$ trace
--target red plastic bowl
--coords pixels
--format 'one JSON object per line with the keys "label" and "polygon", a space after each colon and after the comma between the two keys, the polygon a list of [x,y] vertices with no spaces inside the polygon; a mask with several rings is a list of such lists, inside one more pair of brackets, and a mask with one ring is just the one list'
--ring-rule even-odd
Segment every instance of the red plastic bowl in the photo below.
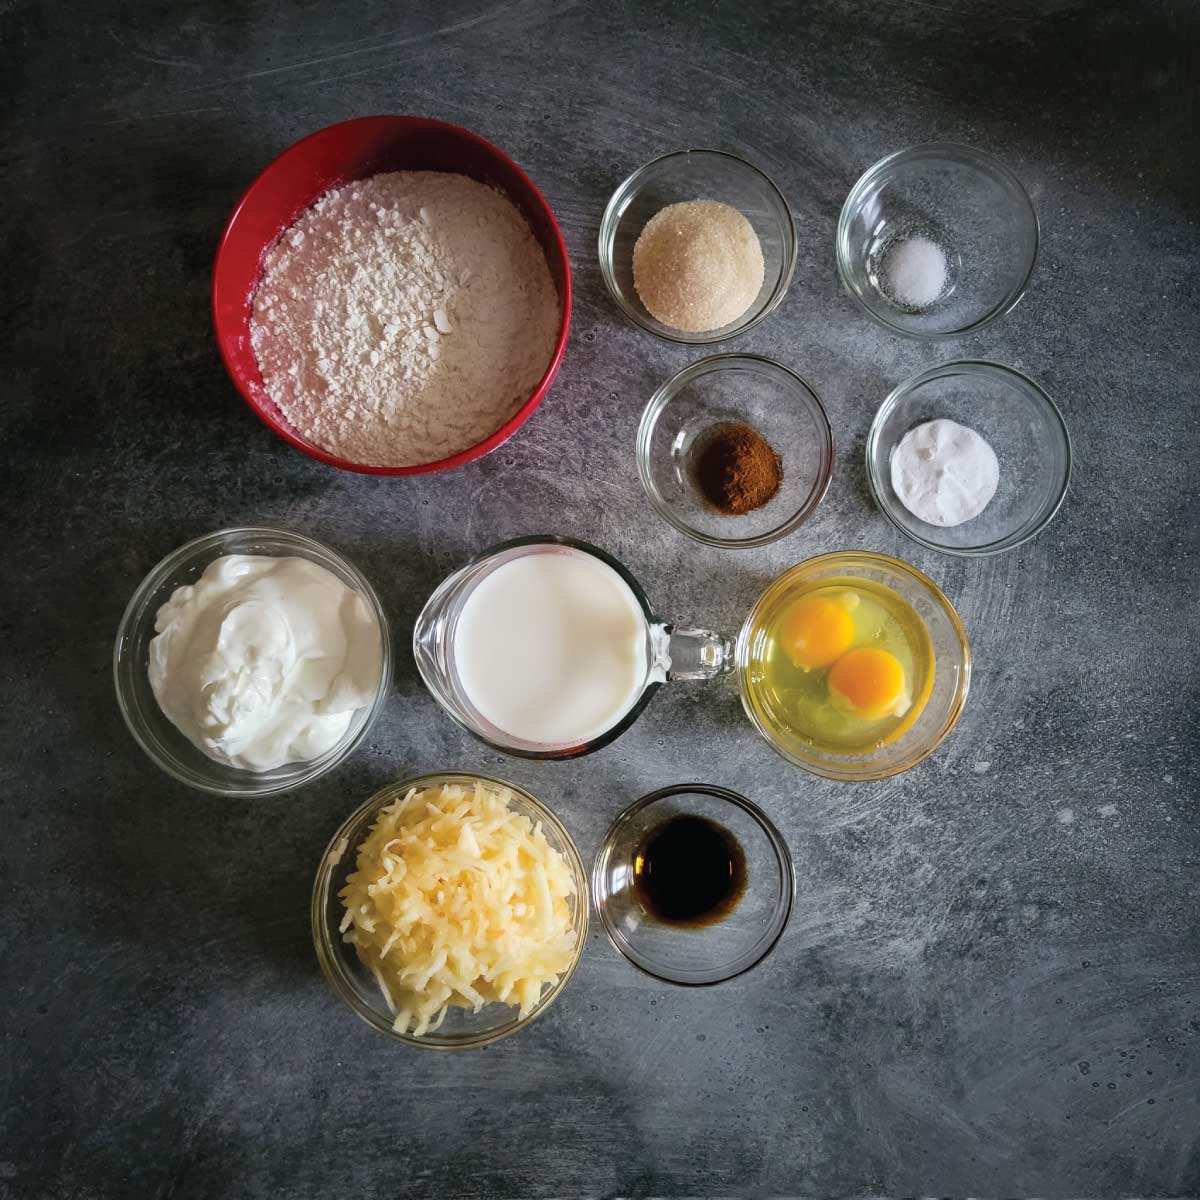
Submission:
{"label": "red plastic bowl", "polygon": [[[560,366],[568,335],[572,300],[568,255],[559,227],[542,194],[518,166],[495,146],[467,129],[434,119],[411,116],[375,116],[348,121],[322,129],[291,146],[265,168],[244,194],[225,227],[217,250],[212,289],[213,318],[220,352],[233,381],[252,410],[283,439],[310,456],[337,468],[376,475],[410,475],[448,470],[481,457],[503,443],[518,430],[545,396]],[[440,170],[465,174],[503,192],[525,217],[545,254],[560,301],[561,315],[556,348],[535,391],[511,419],[476,445],[447,458],[415,466],[395,467],[368,466],[343,460],[306,441],[291,428],[265,390],[249,335],[252,301],[265,254],[283,230],[327,190],[347,182],[395,170]]]}

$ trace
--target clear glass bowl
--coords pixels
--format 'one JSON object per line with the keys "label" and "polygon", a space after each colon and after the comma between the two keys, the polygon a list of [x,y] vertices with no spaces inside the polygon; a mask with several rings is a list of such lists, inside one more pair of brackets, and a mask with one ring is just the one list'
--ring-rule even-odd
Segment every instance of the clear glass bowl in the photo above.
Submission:
{"label": "clear glass bowl", "polygon": [[[636,454],[639,475],[648,499],[660,516],[681,531],[706,544],[731,548],[763,546],[792,532],[811,515],[827,491],[832,474],[834,447],[831,426],[818,396],[798,375],[770,359],[753,355],[722,354],[705,358],[684,369],[657,390],[644,410],[637,435]],[[761,508],[738,516],[725,515],[708,503],[694,481],[694,451],[713,427],[732,422],[746,423],[759,431],[780,457],[784,475],[778,493]]]}
{"label": "clear glass bowl", "polygon": [[[935,583],[916,568],[895,558],[867,552],[843,551],[815,557],[790,568],[769,585],[748,615],[739,634],[736,649],[739,684],[743,708],[760,734],[782,757],[812,773],[830,779],[856,781],[880,779],[907,771],[930,755],[954,727],[965,705],[970,685],[971,657],[966,633],[956,611]],[[800,590],[820,580],[869,579],[892,589],[916,610],[929,632],[934,654],[934,674],[930,695],[917,720],[895,741],[864,752],[837,751],[814,744],[770,717],[763,698],[752,688],[754,665],[765,658],[767,631]]]}
{"label": "clear glass bowl", "polygon": [[[197,790],[227,796],[250,797],[270,795],[303,786],[337,766],[361,742],[383,708],[389,692],[392,669],[392,646],[387,620],[379,600],[370,583],[349,561],[309,537],[281,530],[249,527],[218,531],[185,544],[158,563],[137,588],[122,617],[114,649],[113,669],[118,706],[134,738],[155,764],[168,775]],[[320,757],[261,772],[235,768],[212,760],[188,740],[162,713],[148,679],[149,645],[154,636],[157,611],[178,587],[194,583],[213,560],[231,554],[302,557],[321,565],[363,596],[377,618],[382,642],[382,674],[374,701],[355,714],[342,740]]]}
{"label": "clear glass bowl", "polygon": [[[773,949],[784,931],[794,904],[795,880],[790,854],[781,834],[760,808],[735,792],[701,783],[664,788],[639,799],[619,816],[608,831],[593,866],[593,893],[599,917],[613,945],[627,960],[647,974],[677,985],[698,986],[716,984],[752,969]],[[728,915],[712,924],[695,927],[665,924],[647,912],[634,887],[634,859],[649,834],[669,819],[681,815],[705,817],[727,830],[741,846],[746,860],[746,888],[740,900]]]}
{"label": "clear glass bowl", "polygon": [[[957,555],[982,556],[1013,548],[1032,538],[1051,520],[1060,507],[1068,490],[1072,461],[1070,437],[1060,412],[1045,392],[1019,372],[995,363],[963,361],[948,364],[922,373],[895,389],[882,404],[872,423],[866,445],[866,465],[871,488],[886,517],[903,533],[927,548]],[[995,495],[980,515],[958,526],[942,528],[922,522],[903,505],[892,486],[890,463],[898,443],[910,429],[936,418],[948,418],[974,430],[992,446],[999,463],[999,481]]]}
{"label": "clear glass bowl", "polygon": [[[1023,295],[1035,265],[1039,242],[1038,218],[1027,192],[1009,169],[992,157],[968,146],[932,143],[894,153],[874,165],[855,183],[842,208],[836,236],[837,267],[844,286],[870,317],[895,333],[926,338],[951,338],[977,330],[1014,308]],[[906,305],[892,297],[887,280],[886,260],[894,245],[915,236],[937,242],[946,257],[947,278],[939,299],[922,309]]]}
{"label": "clear glass bowl", "polygon": [[[566,828],[545,805],[516,785],[474,774],[446,772],[423,775],[393,783],[376,792],[343,823],[331,840],[318,866],[312,898],[311,919],[315,951],[325,978],[337,996],[376,1031],[412,1046],[448,1050],[483,1046],[520,1031],[548,1009],[567,986],[581,958],[588,931],[588,882],[580,856]],[[411,789],[455,784],[472,786],[478,781],[489,787],[511,791],[510,807],[541,825],[549,845],[566,857],[577,889],[571,905],[576,947],[571,966],[525,1018],[520,1018],[516,1007],[491,1003],[475,1013],[468,1009],[450,1008],[441,1027],[419,1038],[393,1030],[393,1017],[370,970],[362,964],[354,947],[343,942],[339,928],[345,911],[338,894],[355,867],[357,849],[368,833],[380,809],[402,797]]]}
{"label": "clear glass bowl", "polygon": [[[694,149],[668,153],[644,165],[617,188],[603,215],[599,236],[599,259],[602,276],[612,297],[630,322],[665,339],[686,344],[711,344],[740,335],[760,322],[779,305],[791,281],[796,262],[795,228],[788,205],[777,187],[762,171],[735,155],[716,150]],[[758,297],[738,320],[719,329],[694,333],[675,329],[656,320],[643,305],[634,287],[632,262],[635,243],[649,220],[666,205],[701,199],[719,201],[734,207],[746,217],[757,232],[764,259],[764,278]]]}

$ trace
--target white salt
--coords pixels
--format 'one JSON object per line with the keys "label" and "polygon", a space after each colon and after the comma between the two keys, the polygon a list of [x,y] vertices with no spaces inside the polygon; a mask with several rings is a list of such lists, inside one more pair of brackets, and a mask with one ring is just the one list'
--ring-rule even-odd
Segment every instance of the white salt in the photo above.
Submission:
{"label": "white salt", "polygon": [[934,241],[918,236],[896,242],[888,251],[884,264],[889,293],[901,304],[915,308],[927,307],[938,299],[947,284],[947,260],[944,251]]}

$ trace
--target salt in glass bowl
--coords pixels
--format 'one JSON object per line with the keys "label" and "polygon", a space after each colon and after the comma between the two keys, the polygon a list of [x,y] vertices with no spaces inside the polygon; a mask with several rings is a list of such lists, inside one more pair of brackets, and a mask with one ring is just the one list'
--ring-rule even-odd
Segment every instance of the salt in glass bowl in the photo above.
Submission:
{"label": "salt in glass bowl", "polygon": [[[961,556],[984,556],[1010,549],[1032,539],[1057,513],[1068,490],[1072,461],[1071,442],[1065,422],[1048,394],[1015,369],[987,362],[961,360],[921,373],[899,386],[883,402],[872,423],[866,443],[866,466],[871,489],[885,515],[899,530],[924,547]],[[922,521],[904,506],[891,484],[891,460],[901,439],[913,428],[937,418],[947,418],[974,430],[990,444],[999,462],[999,479],[995,495],[980,515],[955,527],[938,527]]]}
{"label": "salt in glass bowl", "polygon": [[[736,660],[743,709],[763,738],[785,759],[815,775],[835,780],[858,781],[880,779],[907,771],[931,755],[957,723],[968,697],[971,673],[971,655],[966,633],[950,601],[930,578],[909,564],[883,554],[844,550],[811,558],[785,571],[766,588],[746,618],[737,638]],[[897,740],[859,751],[838,750],[815,743],[765,707],[766,699],[751,685],[756,667],[766,657],[768,631],[796,598],[812,587],[835,582],[852,584],[856,578],[887,586],[917,612],[929,635],[934,655],[934,675],[927,702],[911,726]]]}
{"label": "salt in glass bowl", "polygon": [[[521,787],[488,777],[456,772],[439,772],[391,783],[374,794],[342,823],[324,852],[315,878],[311,909],[312,936],[320,967],[333,992],[359,1017],[378,1032],[411,1046],[444,1050],[458,1050],[484,1046],[522,1030],[549,1009],[566,988],[582,956],[588,929],[589,896],[587,874],[570,834],[552,811]],[[419,1037],[393,1029],[394,1016],[384,999],[372,972],[360,961],[356,949],[344,941],[339,929],[346,910],[338,894],[355,868],[357,848],[367,836],[381,809],[406,795],[409,790],[454,785],[471,786],[480,781],[489,789],[506,789],[511,793],[510,808],[540,825],[549,845],[564,856],[574,880],[575,896],[569,901],[576,946],[571,964],[555,985],[544,990],[535,1007],[522,1018],[517,1007],[496,1003],[485,1005],[477,1014],[468,1008],[450,1008],[439,1028]]]}
{"label": "salt in glass bowl", "polygon": [[[1029,196],[1016,176],[998,160],[971,147],[945,143],[918,146],[889,155],[870,168],[852,188],[841,211],[836,236],[836,261],[843,285],[869,317],[893,332],[920,338],[953,338],[981,329],[1014,307],[1023,295],[1035,265],[1039,243],[1039,223]],[[923,308],[904,304],[893,295],[888,283],[887,258],[895,245],[919,236],[937,244],[946,256],[946,281],[938,298]]]}
{"label": "salt in glass bowl", "polygon": [[[600,920],[613,946],[636,968],[666,982],[686,986],[712,985],[745,973],[764,959],[781,937],[794,906],[795,878],[790,854],[782,836],[764,812],[745,797],[723,788],[697,783],[664,788],[641,798],[621,813],[608,831],[593,866],[593,895]],[[731,834],[744,853],[746,870],[745,891],[729,913],[711,924],[685,925],[666,923],[646,910],[635,887],[635,859],[646,838],[671,818],[683,815],[707,818]]]}
{"label": "salt in glass bowl", "polygon": [[[136,742],[162,771],[189,787],[213,794],[241,797],[267,796],[304,786],[336,767],[362,742],[382,710],[390,690],[393,656],[389,627],[381,604],[369,581],[345,558],[310,537],[278,529],[248,527],[223,530],[195,539],[166,556],[146,576],[130,600],[119,626],[114,650],[113,667],[117,701],[123,717]],[[162,712],[149,683],[149,644],[156,635],[155,625],[157,612],[178,587],[195,583],[207,566],[217,558],[232,554],[304,558],[325,568],[363,597],[377,620],[381,639],[381,675],[373,700],[354,714],[342,739],[318,758],[283,765],[267,771],[240,769],[212,760],[183,735]]]}
{"label": "salt in glass bowl", "polygon": [[[766,545],[794,531],[812,514],[828,489],[834,460],[834,441],[829,421],[817,394],[798,375],[771,359],[754,355],[719,354],[702,359],[675,375],[654,393],[641,417],[636,443],[638,473],[650,504],[666,521],[696,540],[719,547],[742,548]],[[722,513],[705,498],[695,481],[695,456],[712,430],[725,423],[746,423],[758,431],[781,458],[782,482],[774,497],[760,508],[737,516]]]}
{"label": "salt in glass bowl", "polygon": [[[632,323],[667,340],[687,344],[710,344],[736,337],[759,323],[779,305],[789,287],[796,263],[795,227],[788,205],[778,188],[762,171],[736,155],[717,150],[691,149],[666,154],[649,162],[626,179],[613,194],[603,215],[599,236],[599,260],[602,277],[614,301]],[[666,325],[651,315],[639,298],[633,281],[633,250],[648,221],[667,204],[709,199],[727,204],[745,215],[758,236],[764,258],[764,278],[757,297],[740,317],[725,326],[709,331],[689,332]]]}

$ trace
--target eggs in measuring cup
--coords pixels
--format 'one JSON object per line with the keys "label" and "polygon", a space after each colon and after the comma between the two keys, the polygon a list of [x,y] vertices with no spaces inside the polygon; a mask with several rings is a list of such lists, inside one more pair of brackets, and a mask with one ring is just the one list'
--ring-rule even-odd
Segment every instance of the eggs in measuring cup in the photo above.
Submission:
{"label": "eggs in measuring cup", "polygon": [[896,740],[917,720],[933,686],[934,656],[928,632],[918,613],[892,589],[868,579],[851,578],[835,581],[824,580],[791,598],[766,620],[763,661],[753,674],[760,713],[775,726],[806,741],[835,750],[859,752]]}

